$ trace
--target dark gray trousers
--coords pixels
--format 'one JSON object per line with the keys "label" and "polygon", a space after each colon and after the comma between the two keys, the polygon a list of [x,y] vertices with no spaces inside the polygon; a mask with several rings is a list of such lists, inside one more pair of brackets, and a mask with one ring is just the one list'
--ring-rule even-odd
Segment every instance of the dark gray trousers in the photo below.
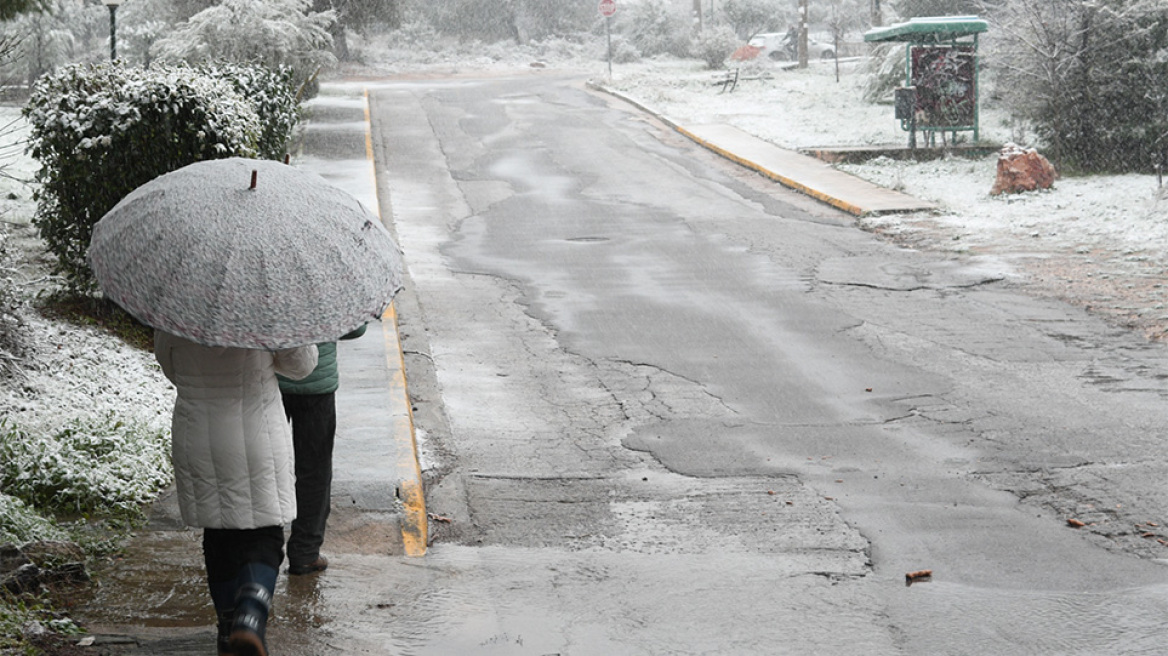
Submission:
{"label": "dark gray trousers", "polygon": [[293,566],[309,564],[319,557],[331,506],[332,460],[337,422],[336,417],[335,392],[317,395],[283,394],[283,400],[286,416],[291,420],[295,458],[297,517],[293,522],[286,549],[288,561]]}

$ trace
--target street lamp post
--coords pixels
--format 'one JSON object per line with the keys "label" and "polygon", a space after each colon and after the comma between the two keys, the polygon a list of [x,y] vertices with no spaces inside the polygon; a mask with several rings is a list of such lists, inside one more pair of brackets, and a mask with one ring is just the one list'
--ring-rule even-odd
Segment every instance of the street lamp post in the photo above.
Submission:
{"label": "street lamp post", "polygon": [[116,45],[116,12],[118,7],[122,4],[123,0],[103,0],[103,3],[109,8],[110,14],[110,58],[111,62],[116,60],[117,56]]}

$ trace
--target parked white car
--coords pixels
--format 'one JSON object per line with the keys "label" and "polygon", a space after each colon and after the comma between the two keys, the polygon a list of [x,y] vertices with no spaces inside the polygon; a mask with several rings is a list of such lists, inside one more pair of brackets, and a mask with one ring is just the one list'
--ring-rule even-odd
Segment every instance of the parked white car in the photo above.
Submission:
{"label": "parked white car", "polygon": [[[777,32],[758,34],[749,41],[750,46],[761,48],[760,56],[764,56],[774,61],[793,61],[797,59],[797,38],[791,33],[781,33]],[[823,43],[808,37],[808,59],[832,59],[835,55],[835,49],[829,44]]]}

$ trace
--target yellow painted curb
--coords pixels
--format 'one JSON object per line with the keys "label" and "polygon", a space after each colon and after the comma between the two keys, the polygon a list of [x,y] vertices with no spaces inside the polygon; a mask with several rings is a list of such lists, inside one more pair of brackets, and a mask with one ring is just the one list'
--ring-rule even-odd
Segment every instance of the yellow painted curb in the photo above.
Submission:
{"label": "yellow painted curb", "polygon": [[798,191],[855,216],[863,216],[866,211],[862,208],[814,189],[787,177],[774,172],[699,137],[695,134],[679,126],[673,125],[675,130],[707,149],[738,164],[761,173],[787,187]]}
{"label": "yellow painted curb", "polygon": [[417,445],[411,407],[409,401],[404,370],[404,361],[398,332],[395,306],[391,303],[382,316],[382,325],[386,343],[386,354],[391,375],[389,383],[391,401],[392,433],[397,443],[399,456],[395,466],[395,479],[398,483],[398,496],[404,510],[401,529],[406,555],[416,557],[425,555],[428,543],[428,520],[420,467],[417,455]]}
{"label": "yellow painted curb", "polygon": [[[389,385],[392,433],[398,455],[393,474],[398,486],[397,495],[405,513],[400,524],[405,554],[411,557],[425,556],[428,545],[428,521],[418,453],[416,435],[405,375],[404,357],[398,330],[395,304],[391,303],[383,313],[381,322],[386,349],[387,364],[390,374]],[[373,181],[374,196],[377,197],[376,170],[372,146],[371,121],[367,88],[364,92],[365,141],[366,153]],[[375,203],[380,216],[380,200]]]}

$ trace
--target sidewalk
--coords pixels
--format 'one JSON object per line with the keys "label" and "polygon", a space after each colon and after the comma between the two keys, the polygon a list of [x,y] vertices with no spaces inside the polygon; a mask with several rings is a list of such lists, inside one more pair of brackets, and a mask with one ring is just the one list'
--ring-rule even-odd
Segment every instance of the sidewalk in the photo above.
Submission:
{"label": "sidewalk", "polygon": [[[333,508],[323,550],[330,559],[330,575],[338,581],[362,576],[360,569],[369,556],[399,557],[424,555],[427,543],[427,524],[415,438],[394,306],[390,307],[379,322],[372,322],[362,338],[339,342],[337,353],[341,379],[337,395],[338,425],[334,459]],[[203,576],[201,532],[182,526],[172,492],[155,503],[148,526],[136,533],[121,559],[98,575],[100,583],[94,598],[75,611],[90,629],[87,653],[103,654],[199,656],[214,652],[214,617]],[[325,85],[319,96],[308,103],[309,115],[298,152],[292,152],[294,166],[317,173],[376,212],[379,207],[369,141],[366,102],[361,86]],[[324,594],[312,577],[291,578],[281,574],[275,596],[276,611],[269,626],[269,645],[283,655],[306,656],[319,652],[301,615]]]}
{"label": "sidewalk", "polygon": [[728,125],[704,125],[682,126],[659,112],[622,93],[599,84],[589,82],[590,87],[621,99],[654,116],[680,133],[706,148],[784,185],[856,216],[887,213],[923,211],[937,209],[934,204],[874,184],[838,170],[819,159],[780,147]]}

